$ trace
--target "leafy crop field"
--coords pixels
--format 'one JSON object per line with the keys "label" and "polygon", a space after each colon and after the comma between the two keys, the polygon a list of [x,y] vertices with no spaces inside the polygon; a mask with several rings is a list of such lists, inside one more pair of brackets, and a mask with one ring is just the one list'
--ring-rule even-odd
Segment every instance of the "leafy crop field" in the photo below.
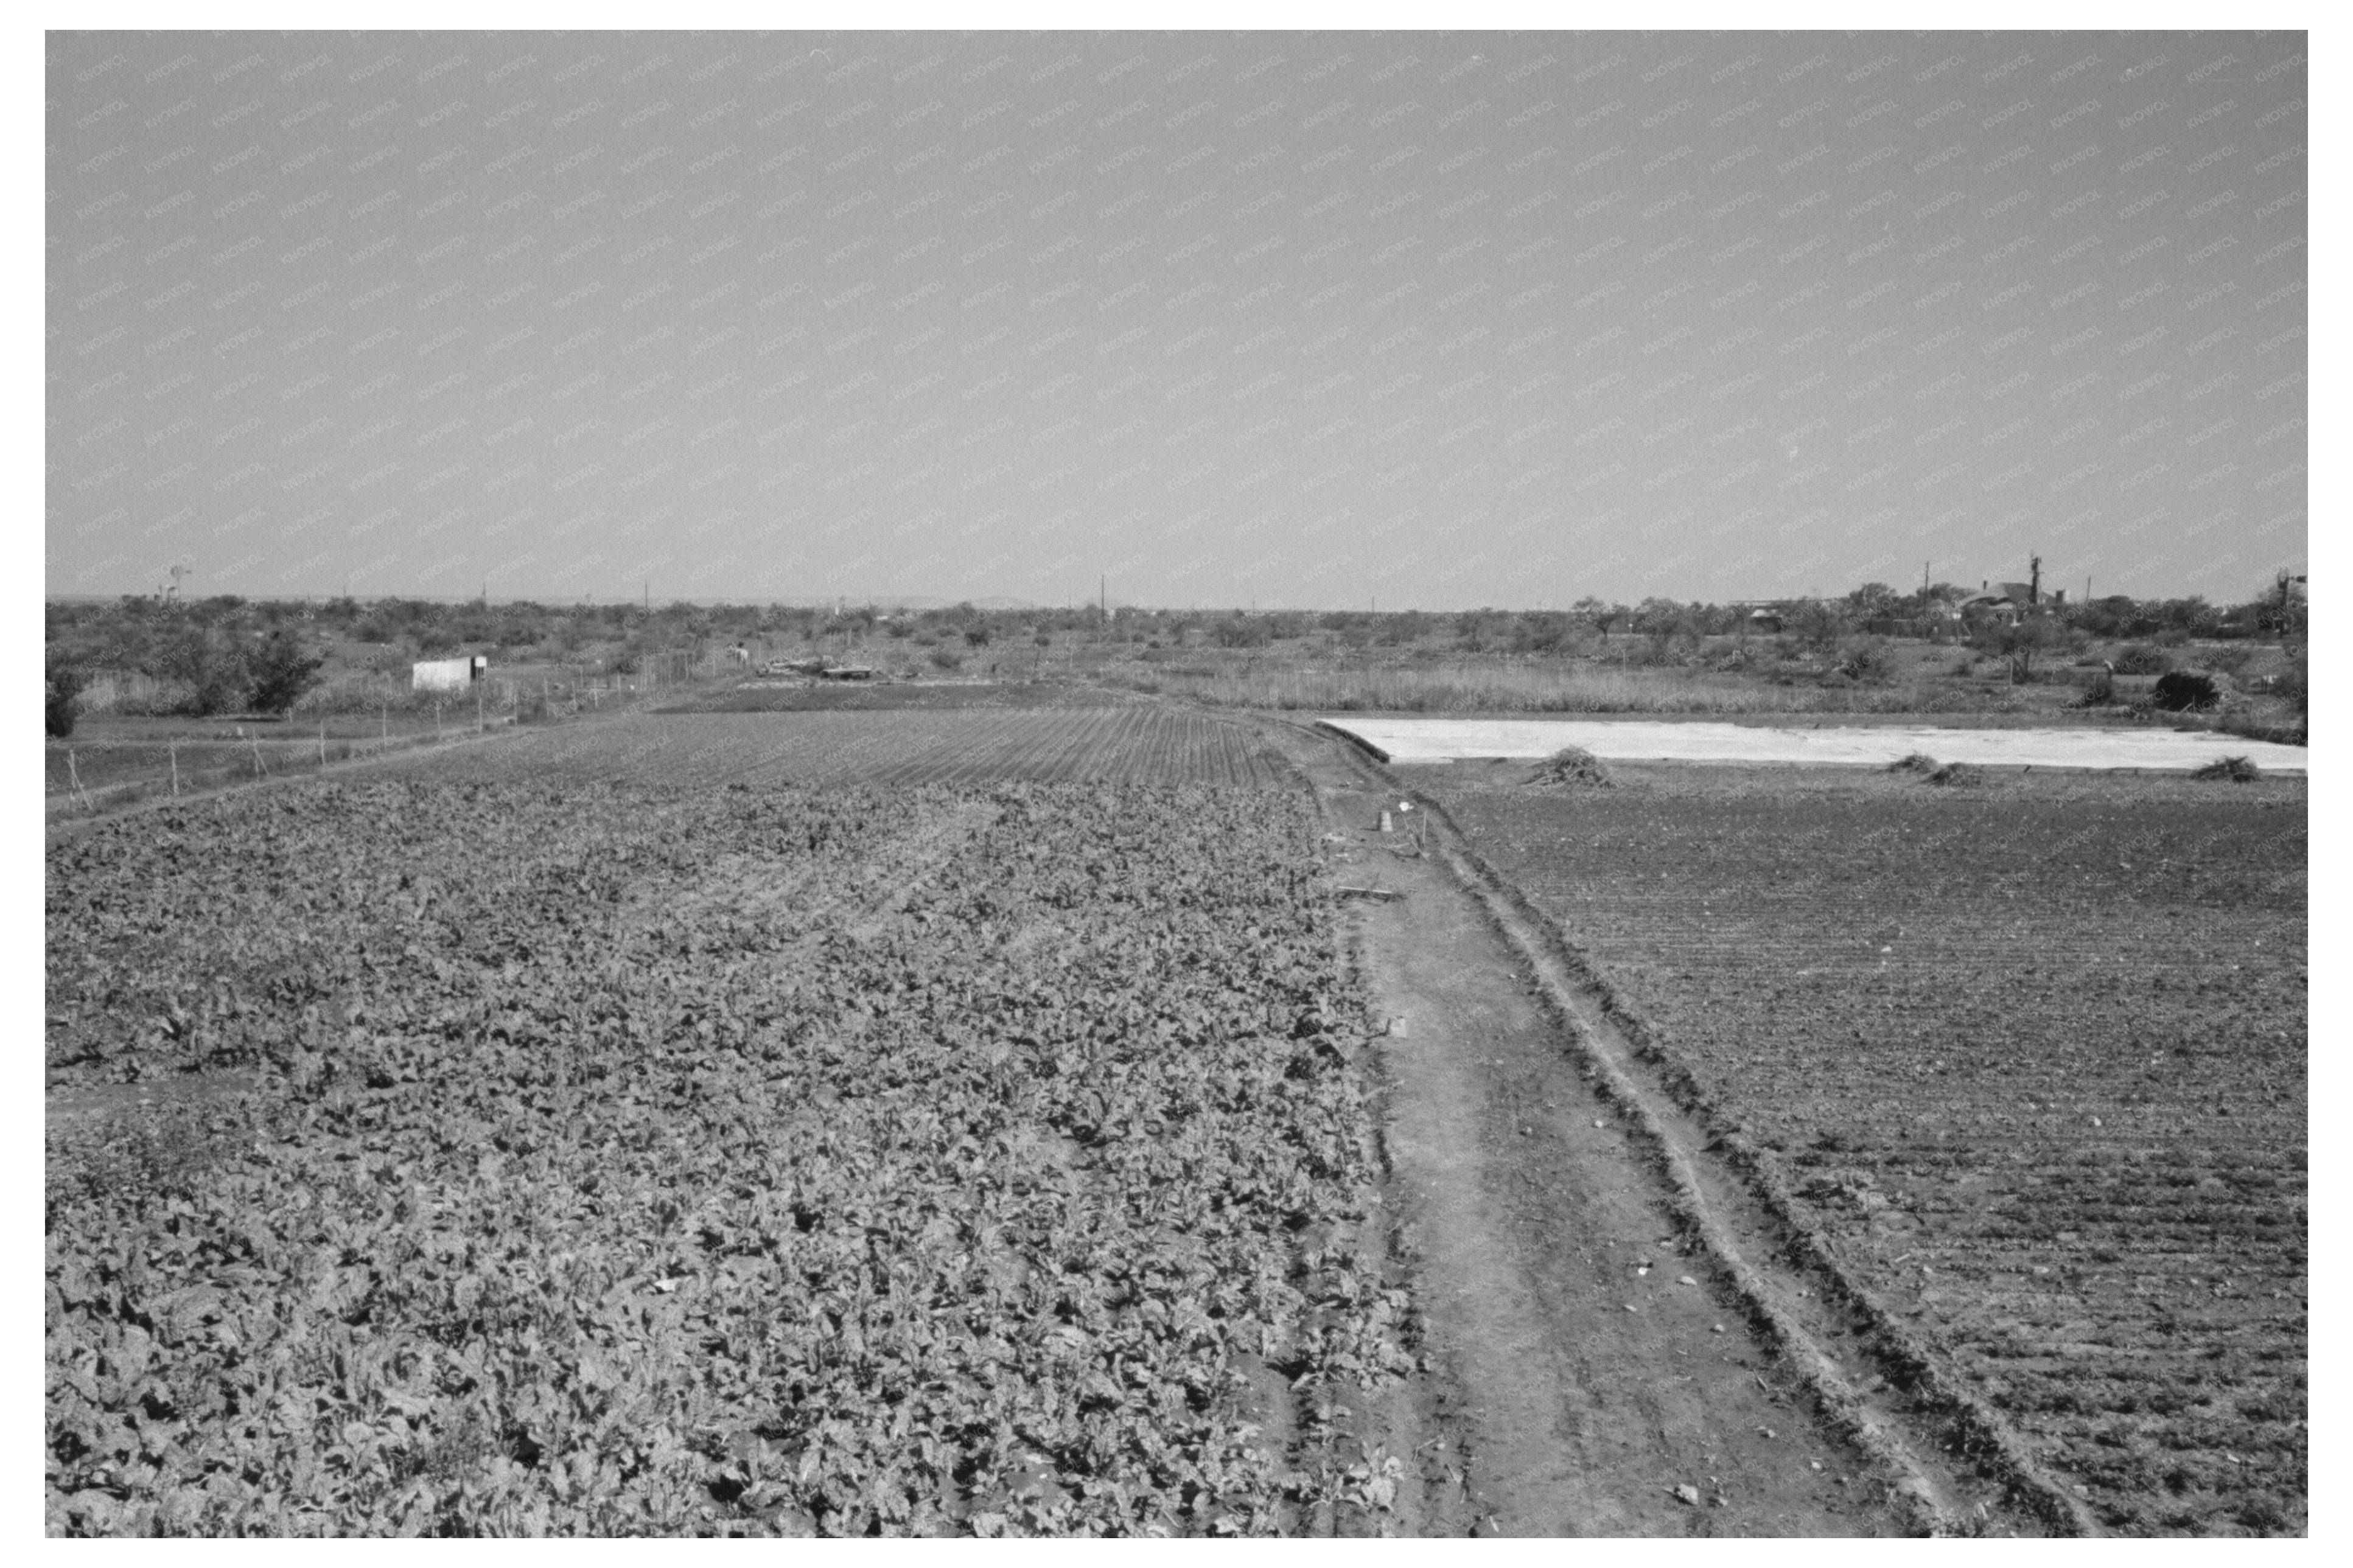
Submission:
{"label": "leafy crop field", "polygon": [[901,785],[1007,780],[1269,784],[1286,779],[1284,768],[1243,726],[1213,717],[1155,705],[1124,704],[1092,708],[839,710],[643,715],[543,731],[385,765],[394,774],[448,781],[617,780],[710,787],[730,783]]}
{"label": "leafy crop field", "polygon": [[684,792],[659,784],[315,784],[100,823],[47,852],[47,1064],[69,1089],[206,1068],[254,1073],[259,1090],[144,1116],[51,1123],[47,1187],[46,1499],[50,1533],[1269,1533],[1388,1507],[1398,1464],[1335,1446],[1338,1399],[1411,1369],[1417,1331],[1366,1221],[1376,1173],[1359,1068],[1364,1010],[1341,961],[1310,800],[1298,792],[1135,785]]}
{"label": "leafy crop field", "polygon": [[1614,765],[1619,788],[1549,792],[1519,784],[1526,765],[1401,769],[1444,802],[1483,855],[1556,919],[1708,1101],[1756,1140],[1839,1256],[2032,1440],[2112,1528],[2133,1532],[2300,1531],[2306,1508],[2306,795],[2301,780],[2238,785],[2182,780],[2009,777],[1969,790],[1933,790],[1903,774]]}

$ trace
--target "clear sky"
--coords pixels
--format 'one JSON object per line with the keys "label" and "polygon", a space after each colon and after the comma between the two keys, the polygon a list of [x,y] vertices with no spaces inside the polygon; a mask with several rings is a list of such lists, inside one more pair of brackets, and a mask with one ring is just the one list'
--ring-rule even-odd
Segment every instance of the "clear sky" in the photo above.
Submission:
{"label": "clear sky", "polygon": [[2022,575],[2034,550],[2052,587],[2240,600],[2306,552],[2306,39],[2303,34],[52,34],[48,36],[46,586],[50,593],[151,592],[178,563],[191,593],[620,597],[993,597],[1169,605],[1541,606],[1601,597],[1736,598]]}

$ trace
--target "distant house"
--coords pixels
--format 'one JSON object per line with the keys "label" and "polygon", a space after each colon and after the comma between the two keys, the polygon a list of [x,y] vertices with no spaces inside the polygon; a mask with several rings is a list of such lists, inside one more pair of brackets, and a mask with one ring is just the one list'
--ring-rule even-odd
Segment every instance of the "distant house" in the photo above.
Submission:
{"label": "distant house", "polygon": [[412,690],[464,690],[483,677],[487,668],[487,656],[476,655],[464,658],[434,661],[419,661],[412,668]]}
{"label": "distant house", "polygon": [[2023,616],[2046,614],[2065,603],[2064,589],[2038,597],[2034,586],[2029,583],[1984,584],[1981,580],[1981,590],[1953,604],[1950,613],[1958,619],[1990,614],[2013,622]]}
{"label": "distant house", "polygon": [[1768,634],[1780,632],[1801,600],[1772,600],[1768,601],[1732,601],[1729,607],[1736,611],[1746,611],[1744,625],[1747,630]]}

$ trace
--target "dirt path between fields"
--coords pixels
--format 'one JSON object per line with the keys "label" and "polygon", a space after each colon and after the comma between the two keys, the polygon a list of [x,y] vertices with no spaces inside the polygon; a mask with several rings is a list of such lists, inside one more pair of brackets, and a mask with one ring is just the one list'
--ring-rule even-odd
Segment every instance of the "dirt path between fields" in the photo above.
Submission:
{"label": "dirt path between fields", "polygon": [[[1956,1471],[1938,1449],[1950,1436],[1908,1409],[1816,1286],[1778,1260],[1781,1243],[1688,1127],[1665,1125],[1586,1031],[1607,1023],[1545,1002],[1542,955],[1436,833],[1426,854],[1377,823],[1403,799],[1358,753],[1297,726],[1268,725],[1269,737],[1315,784],[1341,884],[1402,896],[1354,899],[1353,938],[1377,1016],[1390,1022],[1377,1051],[1394,1240],[1427,1318],[1431,1385],[1385,1413],[1388,1446],[1419,1452],[1423,1480],[1399,1524],[1429,1532],[1581,1536],[1852,1536],[1948,1530],[2037,1531],[2002,1503],[2000,1484]],[[1451,1468],[1462,1477],[1446,1496],[1430,1483]]]}

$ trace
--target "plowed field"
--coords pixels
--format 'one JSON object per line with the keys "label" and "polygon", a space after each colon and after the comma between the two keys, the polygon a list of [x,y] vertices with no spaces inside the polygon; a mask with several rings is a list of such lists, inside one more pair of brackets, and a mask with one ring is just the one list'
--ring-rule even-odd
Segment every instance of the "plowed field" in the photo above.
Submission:
{"label": "plowed field", "polygon": [[2031,1441],[2111,1528],[2129,1532],[2293,1532],[2305,1527],[2306,1487],[2306,813],[2302,783],[2010,778],[1970,791],[1937,791],[1899,775],[1617,765],[1619,788],[1550,792],[1521,784],[1523,764],[1398,770],[1445,803],[1480,851],[1555,919],[1717,1112],[1750,1135],[1840,1258]]}
{"label": "plowed field", "polygon": [[616,781],[708,787],[729,783],[894,785],[1002,780],[1262,784],[1287,779],[1286,768],[1239,724],[1159,706],[1124,705],[1101,708],[921,710],[635,715],[541,731],[385,764],[393,775],[476,782]]}

